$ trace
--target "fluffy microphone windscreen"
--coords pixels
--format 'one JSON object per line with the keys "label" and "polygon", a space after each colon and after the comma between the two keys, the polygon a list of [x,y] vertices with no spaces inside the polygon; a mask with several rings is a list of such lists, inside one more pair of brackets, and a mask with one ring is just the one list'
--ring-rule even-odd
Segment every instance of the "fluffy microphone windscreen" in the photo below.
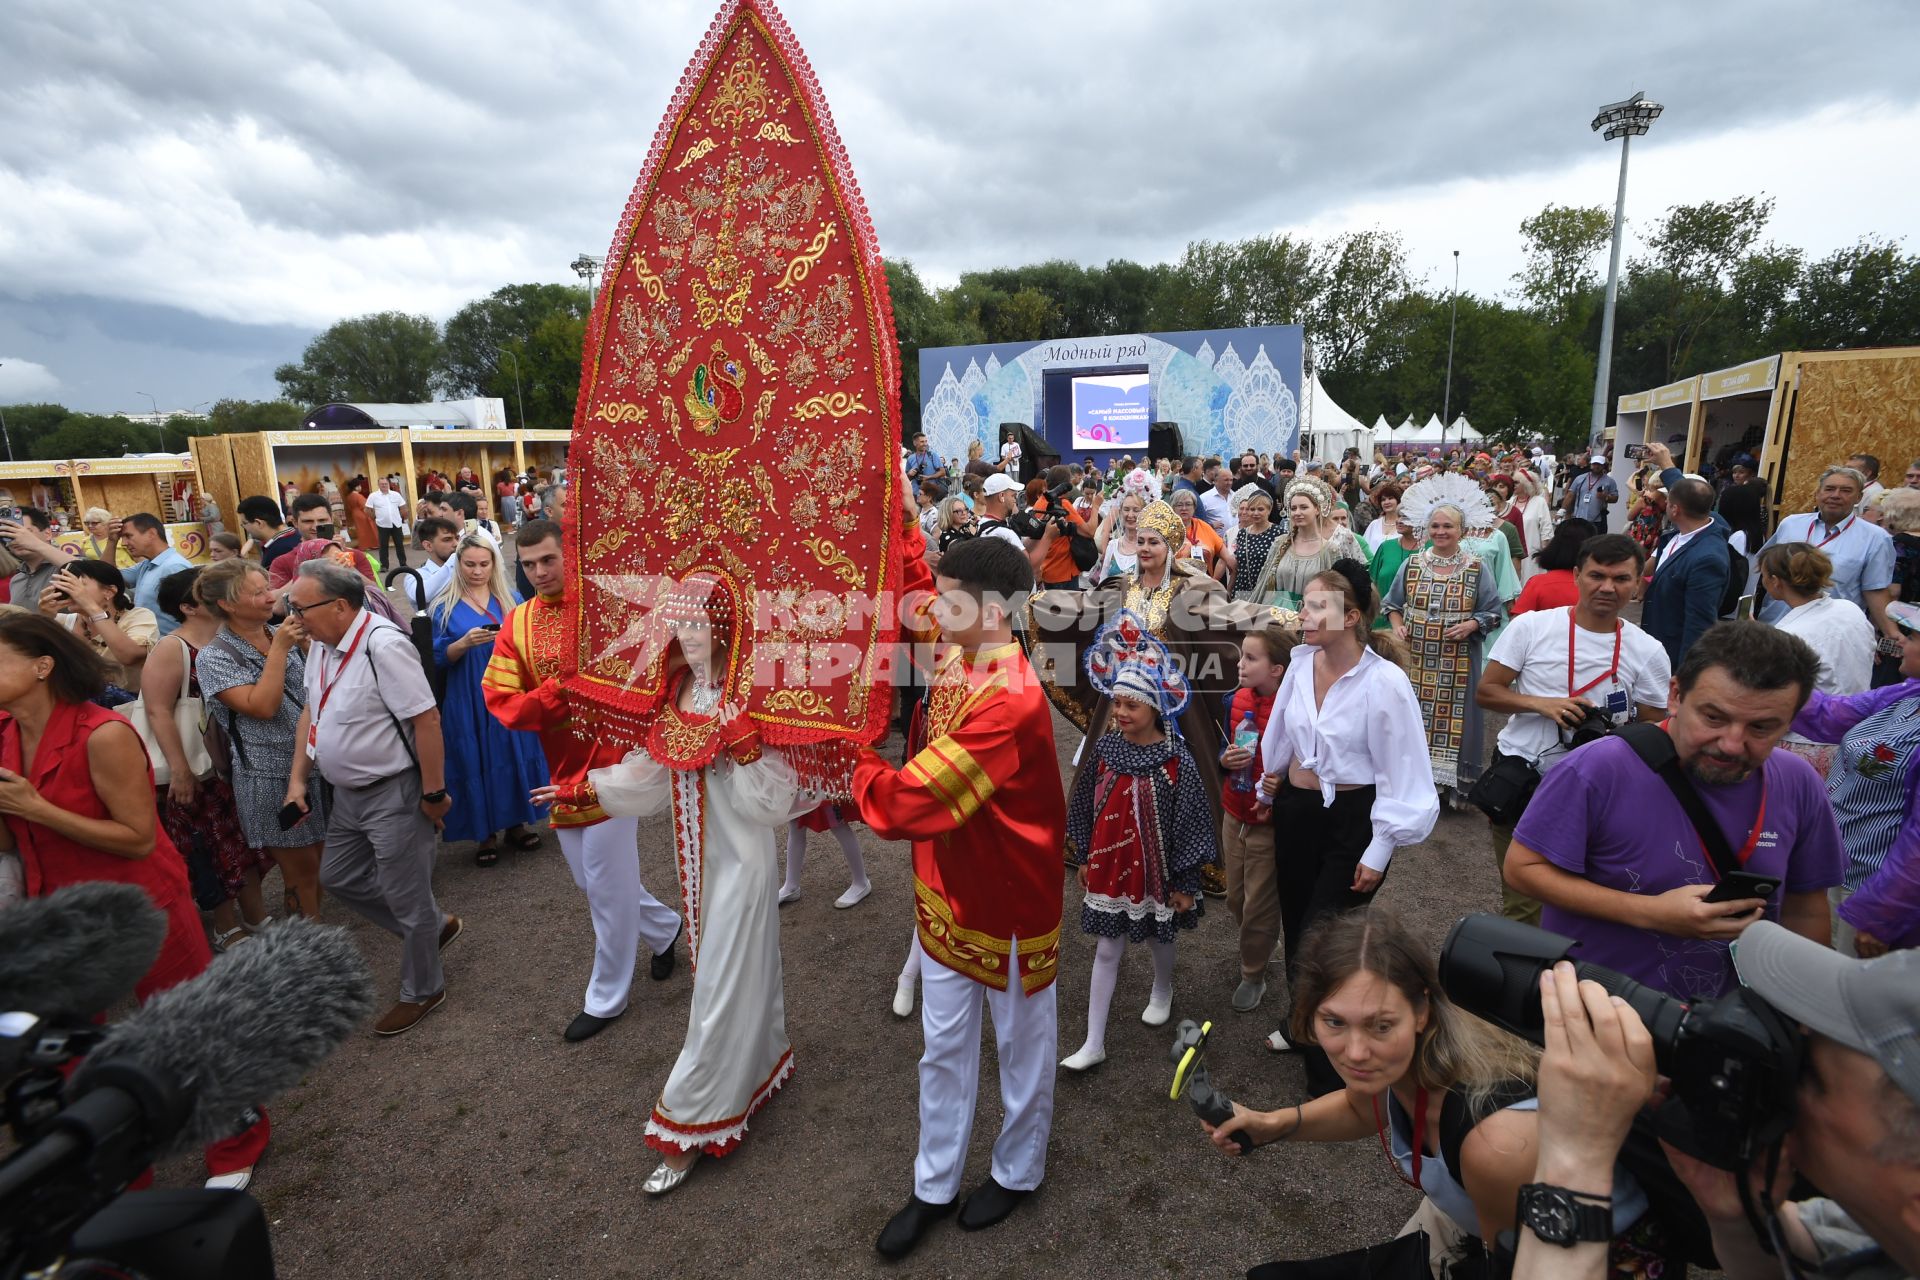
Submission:
{"label": "fluffy microphone windscreen", "polygon": [[127,997],[158,956],[167,928],[166,918],[138,886],[104,882],[70,886],[0,911],[0,1011],[28,1011],[46,1018],[87,1019]]}
{"label": "fluffy microphone windscreen", "polygon": [[373,1011],[373,977],[346,930],[297,918],[274,924],[250,943],[219,956],[205,972],[152,998],[132,1016],[110,1028],[74,1076],[75,1095],[88,1091],[90,1071],[113,1061],[135,1065],[185,1086],[193,1098],[187,1121],[163,1153],[192,1149],[243,1128],[246,1111],[280,1094],[328,1056]]}

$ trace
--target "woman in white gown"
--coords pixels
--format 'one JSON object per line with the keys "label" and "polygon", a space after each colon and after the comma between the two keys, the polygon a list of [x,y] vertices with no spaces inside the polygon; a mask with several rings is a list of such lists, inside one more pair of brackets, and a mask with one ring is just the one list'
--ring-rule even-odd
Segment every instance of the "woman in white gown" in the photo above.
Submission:
{"label": "woman in white gown", "polygon": [[819,804],[819,796],[801,794],[793,768],[779,751],[761,743],[751,723],[725,696],[751,669],[731,643],[734,614],[728,592],[715,582],[703,601],[693,599],[707,583],[695,582],[665,608],[670,641],[666,697],[642,747],[618,765],[589,774],[600,804],[611,815],[651,816],[670,807],[694,981],[686,1041],[646,1126],[646,1141],[665,1155],[642,1189],[660,1196],[679,1186],[701,1155],[724,1156],[744,1139],[749,1120],[791,1074],[792,1060],[784,1019],[777,897],[780,870],[772,833]]}

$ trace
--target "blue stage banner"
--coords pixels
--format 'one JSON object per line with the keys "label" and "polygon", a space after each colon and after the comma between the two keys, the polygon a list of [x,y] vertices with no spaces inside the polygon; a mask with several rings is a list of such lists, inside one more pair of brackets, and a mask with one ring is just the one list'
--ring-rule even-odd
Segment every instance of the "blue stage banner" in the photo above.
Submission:
{"label": "blue stage banner", "polygon": [[1180,429],[1187,452],[1225,456],[1245,449],[1282,455],[1296,450],[1301,435],[1304,335],[1299,325],[1005,343],[920,350],[922,424],[933,451],[944,458],[965,460],[970,442],[981,441],[987,458],[997,458],[1000,424],[1025,423],[1063,459],[1145,453],[1149,424],[1170,422]]}

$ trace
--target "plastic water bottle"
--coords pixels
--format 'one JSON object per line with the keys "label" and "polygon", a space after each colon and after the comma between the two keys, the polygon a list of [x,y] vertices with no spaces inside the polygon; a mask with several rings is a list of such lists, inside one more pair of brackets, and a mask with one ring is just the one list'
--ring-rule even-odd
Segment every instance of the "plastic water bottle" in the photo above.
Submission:
{"label": "plastic water bottle", "polygon": [[[1252,711],[1247,711],[1233,735],[1232,745],[1257,753],[1261,735],[1255,725],[1255,718]],[[1256,782],[1257,762],[1251,759],[1247,763],[1235,771],[1230,780],[1230,784],[1237,792],[1250,793],[1254,790]]]}

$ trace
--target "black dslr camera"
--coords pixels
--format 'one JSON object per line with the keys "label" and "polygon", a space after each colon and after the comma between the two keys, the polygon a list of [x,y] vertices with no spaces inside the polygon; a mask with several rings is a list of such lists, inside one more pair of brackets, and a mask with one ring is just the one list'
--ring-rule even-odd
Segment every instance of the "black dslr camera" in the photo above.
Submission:
{"label": "black dslr camera", "polygon": [[1571,728],[1561,727],[1561,737],[1570,751],[1609,736],[1614,732],[1615,726],[1610,717],[1602,710],[1589,706],[1583,710],[1581,719]]}
{"label": "black dslr camera", "polygon": [[1572,959],[1580,978],[1595,981],[1636,1010],[1652,1036],[1657,1066],[1672,1082],[1672,1094],[1655,1115],[1654,1130],[1673,1146],[1721,1169],[1743,1170],[1791,1129],[1804,1057],[1804,1038],[1799,1029],[1745,987],[1719,999],[1690,1005],[1612,971],[1573,959],[1575,940],[1487,913],[1461,918],[1444,945],[1438,968],[1442,987],[1457,1005],[1537,1045],[1544,1039],[1539,976],[1559,960]]}
{"label": "black dslr camera", "polygon": [[1048,505],[1045,511],[1030,509],[1016,512],[1007,519],[1006,524],[1022,539],[1037,539],[1043,536],[1048,521],[1055,523],[1058,533],[1064,536],[1073,533],[1067,511],[1066,500],[1073,488],[1070,481],[1046,490]]}

